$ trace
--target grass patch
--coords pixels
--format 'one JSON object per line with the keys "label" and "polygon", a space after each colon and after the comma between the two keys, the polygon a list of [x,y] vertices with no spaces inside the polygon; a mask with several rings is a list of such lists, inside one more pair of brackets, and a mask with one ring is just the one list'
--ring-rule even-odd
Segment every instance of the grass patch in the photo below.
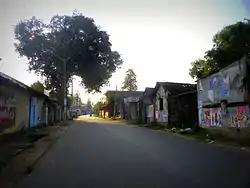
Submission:
{"label": "grass patch", "polygon": [[184,130],[178,127],[174,127],[173,125],[155,122],[154,122],[147,124],[143,124],[140,122],[130,122],[123,119],[114,119],[110,118],[105,120],[108,120],[106,121],[120,122],[124,123],[127,125],[134,125],[154,130],[166,131],[183,136],[184,137],[191,138],[202,141],[203,142],[209,142],[214,141],[219,144],[226,146],[241,147],[250,147],[250,128],[242,128],[240,131],[235,128],[225,128],[211,127],[205,128],[197,126],[194,128],[188,131],[182,131]]}
{"label": "grass patch", "polygon": [[172,132],[172,133],[180,135],[184,137],[191,138],[202,141],[203,142],[209,142],[214,143],[211,141],[213,141],[221,145],[227,146],[238,147],[250,147],[250,128],[242,128],[240,131],[235,128],[226,128],[208,127],[210,128],[196,127],[188,131],[183,131],[183,129],[169,125],[157,123],[158,122],[154,122],[149,124],[143,124],[145,125],[140,124],[130,123],[132,124],[147,128],[154,130],[158,130]]}
{"label": "grass patch", "polygon": [[142,127],[148,128],[154,130],[159,130],[166,131],[166,125],[161,124],[154,122],[153,122],[149,124],[140,124],[141,128]]}
{"label": "grass patch", "polygon": [[250,137],[249,130],[243,130],[239,132],[236,129],[232,128],[215,128],[217,127],[201,128],[200,126],[200,128],[194,131],[193,130],[189,132],[184,133],[176,132],[176,133],[184,136],[193,138],[205,142],[214,141],[219,144],[236,147],[250,147]]}

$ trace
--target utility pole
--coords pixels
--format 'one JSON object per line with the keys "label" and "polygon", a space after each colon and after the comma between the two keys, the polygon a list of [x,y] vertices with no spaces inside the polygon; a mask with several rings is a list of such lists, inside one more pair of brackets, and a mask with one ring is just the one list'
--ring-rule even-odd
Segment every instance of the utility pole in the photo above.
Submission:
{"label": "utility pole", "polygon": [[114,112],[113,117],[115,120],[116,114],[116,98],[117,90],[117,86],[116,84],[116,88],[114,96]]}
{"label": "utility pole", "polygon": [[79,94],[77,89],[77,100],[76,103],[77,101],[76,105],[78,109],[79,103]]}
{"label": "utility pole", "polygon": [[57,57],[62,60],[63,64],[63,88],[64,104],[64,110],[63,117],[64,123],[67,119],[67,87],[68,83],[67,76],[67,62],[68,62],[70,58],[65,58]]}
{"label": "utility pole", "polygon": [[63,83],[64,81],[63,85],[64,99],[64,114],[63,119],[65,123],[67,116],[67,61],[69,60],[65,59],[61,59],[63,60],[63,71],[64,75],[63,73],[64,76]]}
{"label": "utility pole", "polygon": [[56,53],[56,49],[53,47],[50,48],[54,51],[54,55],[63,62],[63,99],[64,97],[63,102],[63,107],[64,105],[63,112],[63,121],[65,122],[67,118],[67,86],[68,82],[67,77],[67,62],[71,59],[70,57],[66,58],[60,56]]}

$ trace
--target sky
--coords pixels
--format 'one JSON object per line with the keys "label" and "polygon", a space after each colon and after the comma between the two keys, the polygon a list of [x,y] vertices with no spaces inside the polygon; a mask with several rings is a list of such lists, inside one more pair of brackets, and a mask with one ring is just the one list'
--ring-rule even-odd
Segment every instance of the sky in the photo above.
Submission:
{"label": "sky", "polygon": [[[110,86],[102,88],[104,93],[107,90],[114,90],[116,87],[121,88],[125,75],[126,69],[133,69],[137,75],[138,85],[138,90],[142,91],[147,87],[154,87],[157,81],[194,83],[194,80],[189,75],[190,63],[198,58],[202,58],[205,51],[212,47],[212,36],[225,26],[250,17],[250,0],[146,0],[52,0],[9,0],[0,2],[0,21],[1,25],[0,34],[0,57],[3,59],[0,62],[0,71],[28,85],[36,81],[41,79],[34,74],[27,72],[27,60],[24,58],[20,58],[14,47],[14,27],[18,21],[35,16],[43,21],[48,22],[53,15],[58,14],[63,15],[65,14],[70,15],[75,9],[88,17],[92,17],[98,25],[108,32],[113,50],[117,50],[122,56],[124,63],[121,69],[114,73],[110,81]],[[81,85],[79,85],[79,79],[75,79],[74,84],[74,92],[79,92],[84,103],[89,98],[94,102],[96,102],[104,95],[100,94],[87,94]]]}

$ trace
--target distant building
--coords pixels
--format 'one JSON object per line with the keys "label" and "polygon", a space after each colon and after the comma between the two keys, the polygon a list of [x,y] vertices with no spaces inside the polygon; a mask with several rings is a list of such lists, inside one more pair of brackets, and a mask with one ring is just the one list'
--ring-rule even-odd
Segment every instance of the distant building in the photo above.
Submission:
{"label": "distant building", "polygon": [[155,92],[155,88],[151,88],[147,87],[145,90],[141,99],[142,111],[141,110],[142,116],[142,123],[150,123],[154,121],[155,119],[155,112],[154,114],[155,106],[155,96],[154,98]]}
{"label": "distant building", "polygon": [[118,116],[119,116],[124,119],[129,117],[127,112],[128,108],[126,107],[124,99],[130,97],[140,97],[143,95],[143,91],[107,91],[105,94],[107,98],[108,102],[108,113],[110,117],[113,117],[114,115],[114,109],[117,117]]}

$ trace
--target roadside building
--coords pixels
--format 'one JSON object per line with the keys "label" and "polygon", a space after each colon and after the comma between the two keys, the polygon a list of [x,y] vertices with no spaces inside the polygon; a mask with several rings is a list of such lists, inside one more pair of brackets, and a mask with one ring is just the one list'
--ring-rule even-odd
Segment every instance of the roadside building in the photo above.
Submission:
{"label": "roadside building", "polygon": [[40,125],[45,124],[43,125],[48,125],[56,121],[61,121],[61,106],[56,101],[51,99],[46,95],[44,93],[40,93],[31,88],[15,79],[1,72],[0,73],[0,133],[8,129],[21,130],[21,129],[30,128]]}
{"label": "roadside building", "polygon": [[224,68],[218,72],[214,74],[207,77],[201,79],[197,81],[198,103],[198,108],[199,124],[204,127],[229,127],[246,128],[250,127],[250,118],[249,105],[250,97],[249,88],[250,62],[245,56],[239,60]]}

